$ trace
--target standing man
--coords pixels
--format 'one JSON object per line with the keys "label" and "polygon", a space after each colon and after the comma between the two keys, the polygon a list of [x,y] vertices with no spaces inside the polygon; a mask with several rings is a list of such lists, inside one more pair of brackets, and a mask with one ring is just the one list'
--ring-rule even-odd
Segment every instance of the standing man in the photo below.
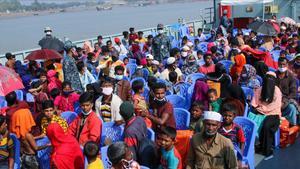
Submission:
{"label": "standing man", "polygon": [[42,38],[39,42],[40,43],[38,43],[42,50],[43,49],[52,49],[58,51],[56,52],[60,52],[63,51],[64,43],[57,38],[53,36],[52,35],[52,29],[49,27],[45,27],[44,31],[45,35],[46,36]]}
{"label": "standing man", "polygon": [[160,62],[161,62],[165,59],[169,57],[169,53],[171,48],[171,44],[169,39],[164,33],[164,28],[163,24],[158,24],[157,29],[158,35],[154,37],[152,44],[152,54],[154,55],[154,59]]}
{"label": "standing man", "polygon": [[221,125],[222,117],[220,113],[209,111],[204,112],[204,132],[197,133],[192,137],[187,159],[187,165],[186,169],[212,169],[210,168],[217,169],[237,169],[237,161],[234,150],[232,142],[217,132]]}
{"label": "standing man", "polygon": [[72,89],[73,89],[78,92],[82,93],[84,91],[82,86],[77,68],[75,61],[74,56],[78,55],[77,54],[76,50],[75,45],[73,45],[71,41],[67,41],[66,40],[65,45],[66,54],[63,60],[63,67],[64,81],[67,81],[72,82]]}
{"label": "standing man", "polygon": [[221,26],[223,26],[226,30],[229,26],[229,21],[227,15],[228,11],[226,10],[223,11],[223,16],[221,18]]}

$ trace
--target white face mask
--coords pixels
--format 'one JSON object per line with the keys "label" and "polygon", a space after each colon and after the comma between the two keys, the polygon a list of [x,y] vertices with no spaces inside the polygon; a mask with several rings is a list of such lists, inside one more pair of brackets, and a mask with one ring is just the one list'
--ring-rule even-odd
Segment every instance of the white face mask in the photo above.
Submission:
{"label": "white face mask", "polygon": [[161,30],[156,31],[159,33],[157,34],[163,34],[163,32],[165,31]]}
{"label": "white face mask", "polygon": [[247,74],[241,74],[242,77],[245,78],[247,77]]}
{"label": "white face mask", "polygon": [[278,68],[278,71],[282,73],[286,72],[287,70],[287,68],[285,67],[281,68]]}
{"label": "white face mask", "polygon": [[187,57],[188,53],[189,52],[181,52],[182,57],[185,57],[183,58]]}
{"label": "white face mask", "polygon": [[111,95],[113,91],[113,88],[111,87],[106,87],[102,88],[102,93],[107,96]]}
{"label": "white face mask", "polygon": [[83,115],[87,116],[93,111],[91,110],[88,112],[82,111]]}

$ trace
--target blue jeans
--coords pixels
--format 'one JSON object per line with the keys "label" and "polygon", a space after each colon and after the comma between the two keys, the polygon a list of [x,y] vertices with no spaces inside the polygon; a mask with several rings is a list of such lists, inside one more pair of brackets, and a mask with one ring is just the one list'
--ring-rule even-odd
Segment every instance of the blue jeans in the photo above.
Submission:
{"label": "blue jeans", "polygon": [[282,111],[282,116],[286,118],[292,125],[297,125],[297,116],[299,113],[297,109],[294,104],[290,103],[289,103],[287,107]]}

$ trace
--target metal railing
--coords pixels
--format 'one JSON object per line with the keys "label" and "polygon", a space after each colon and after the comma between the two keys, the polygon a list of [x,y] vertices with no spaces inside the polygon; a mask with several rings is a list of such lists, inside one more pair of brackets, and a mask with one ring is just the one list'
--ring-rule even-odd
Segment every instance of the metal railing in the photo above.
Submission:
{"label": "metal railing", "polygon": [[[170,25],[166,25],[165,28],[166,33],[170,36],[174,36],[177,41],[179,38],[179,31],[177,28],[182,25],[185,25],[189,27],[192,27],[194,32],[196,33],[199,27],[200,28],[204,28],[206,23],[205,22],[206,19],[209,19],[209,24],[212,22],[211,17],[212,19],[211,8],[206,8],[200,12],[200,20],[195,20],[184,22],[182,18],[180,20],[179,18],[179,23],[174,24]],[[21,51],[12,52],[16,57],[17,60],[23,61],[27,55],[31,53],[31,52],[39,49],[41,48],[32,48],[34,49],[30,49]],[[83,46],[84,42],[87,41],[91,42],[92,45],[97,42],[97,38],[96,37],[92,38],[75,41],[72,42],[77,46]],[[137,31],[142,31],[146,37],[151,34],[156,35],[157,30],[155,26],[151,28],[143,29]],[[116,37],[120,38],[124,36],[120,32],[119,34],[115,34],[106,36],[103,37],[103,41],[106,42],[108,40],[114,41],[112,40]],[[0,63],[4,64],[6,59],[5,54],[1,54],[0,57]]]}

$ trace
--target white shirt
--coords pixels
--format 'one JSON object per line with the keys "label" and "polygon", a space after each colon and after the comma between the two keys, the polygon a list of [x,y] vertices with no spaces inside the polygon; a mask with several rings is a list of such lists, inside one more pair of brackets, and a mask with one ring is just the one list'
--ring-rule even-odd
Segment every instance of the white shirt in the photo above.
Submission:
{"label": "white shirt", "polygon": [[124,45],[122,44],[120,45],[115,45],[114,47],[117,51],[119,54],[120,55],[126,55],[128,52]]}
{"label": "white shirt", "polygon": [[[166,69],[162,72],[161,71],[160,77],[161,79],[169,81],[169,71],[170,70]],[[178,68],[176,68],[175,71],[177,74],[177,79],[180,79],[182,75],[182,73],[180,69]]]}

